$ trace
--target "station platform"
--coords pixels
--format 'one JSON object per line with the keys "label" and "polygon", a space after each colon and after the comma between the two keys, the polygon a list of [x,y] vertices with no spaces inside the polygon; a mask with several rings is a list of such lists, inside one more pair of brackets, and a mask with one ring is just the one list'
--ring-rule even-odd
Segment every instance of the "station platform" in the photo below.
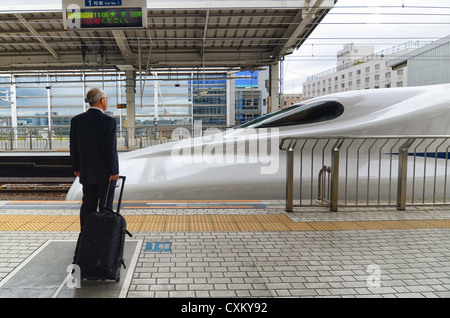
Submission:
{"label": "station platform", "polygon": [[127,268],[122,271],[121,282],[81,281],[81,288],[72,288],[68,266],[72,263],[75,246],[79,231],[79,202],[55,201],[0,201],[0,297],[35,298],[226,298],[344,297],[450,298],[450,213],[447,207],[408,207],[406,211],[398,211],[393,208],[343,208],[338,212],[330,212],[325,208],[298,208],[292,213],[285,212],[283,201],[194,201],[124,201],[121,211],[127,220],[128,230],[134,234],[132,238],[126,238],[125,257]]}

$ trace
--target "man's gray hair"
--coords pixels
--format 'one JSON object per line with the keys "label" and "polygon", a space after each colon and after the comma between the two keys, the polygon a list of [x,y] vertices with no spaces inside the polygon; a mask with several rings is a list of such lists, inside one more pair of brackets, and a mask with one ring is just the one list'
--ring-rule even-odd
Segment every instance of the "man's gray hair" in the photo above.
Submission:
{"label": "man's gray hair", "polygon": [[94,88],[90,90],[89,90],[86,96],[87,102],[88,102],[90,106],[97,104],[100,100],[102,98],[106,98],[106,94],[102,89],[98,88]]}

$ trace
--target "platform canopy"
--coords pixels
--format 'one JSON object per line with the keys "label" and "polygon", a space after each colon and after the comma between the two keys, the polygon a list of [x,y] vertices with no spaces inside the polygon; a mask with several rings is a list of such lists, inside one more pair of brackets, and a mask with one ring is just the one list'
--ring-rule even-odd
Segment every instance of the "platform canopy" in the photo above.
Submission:
{"label": "platform canopy", "polygon": [[[218,67],[250,69],[273,64],[299,47],[334,5],[335,0],[273,1],[258,0],[234,1],[146,1],[147,9],[147,24],[141,28],[108,28],[68,29],[63,26],[63,0],[14,0],[0,6],[0,71],[72,69],[111,69],[131,66],[137,70],[168,68],[191,68]],[[128,1],[115,0],[111,2],[117,6]],[[87,4],[97,0],[83,1]],[[104,3],[109,1],[96,1]]]}

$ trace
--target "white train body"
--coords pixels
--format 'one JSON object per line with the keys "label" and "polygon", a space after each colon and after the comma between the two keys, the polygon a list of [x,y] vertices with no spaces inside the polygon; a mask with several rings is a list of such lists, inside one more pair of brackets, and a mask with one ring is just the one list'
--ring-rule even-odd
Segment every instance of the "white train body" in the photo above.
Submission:
{"label": "white train body", "polygon": [[[206,136],[182,140],[120,154],[120,174],[128,177],[124,195],[125,200],[184,200],[285,199],[286,186],[286,152],[278,149],[282,137],[321,136],[409,136],[450,135],[450,84],[430,86],[352,91],[324,96],[309,100],[268,115],[240,127]],[[67,196],[66,200],[81,200],[82,194],[81,186],[76,179]],[[321,162],[313,162],[314,167],[320,168]],[[314,171],[310,178],[316,178],[318,172]],[[366,165],[360,162],[361,170]],[[309,187],[307,179],[304,185]],[[303,175],[310,175],[309,171]]]}

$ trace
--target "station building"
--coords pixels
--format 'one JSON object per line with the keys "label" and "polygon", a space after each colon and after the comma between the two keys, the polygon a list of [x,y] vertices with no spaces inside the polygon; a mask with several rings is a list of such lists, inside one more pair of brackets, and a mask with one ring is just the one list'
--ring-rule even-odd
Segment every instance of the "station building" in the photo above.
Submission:
{"label": "station building", "polygon": [[343,49],[337,53],[337,67],[327,70],[309,77],[303,84],[303,93],[306,98],[311,98],[326,95],[333,93],[355,90],[384,88],[395,87],[402,87],[407,86],[407,69],[404,67],[400,67],[394,70],[387,64],[392,60],[404,55],[415,50],[421,44],[417,42],[408,42],[376,53],[373,46],[358,46],[351,43],[344,45]]}
{"label": "station building", "polygon": [[388,66],[395,70],[407,68],[407,78],[408,86],[416,86],[440,84],[450,83],[450,35],[445,37],[406,54],[388,62]]}

